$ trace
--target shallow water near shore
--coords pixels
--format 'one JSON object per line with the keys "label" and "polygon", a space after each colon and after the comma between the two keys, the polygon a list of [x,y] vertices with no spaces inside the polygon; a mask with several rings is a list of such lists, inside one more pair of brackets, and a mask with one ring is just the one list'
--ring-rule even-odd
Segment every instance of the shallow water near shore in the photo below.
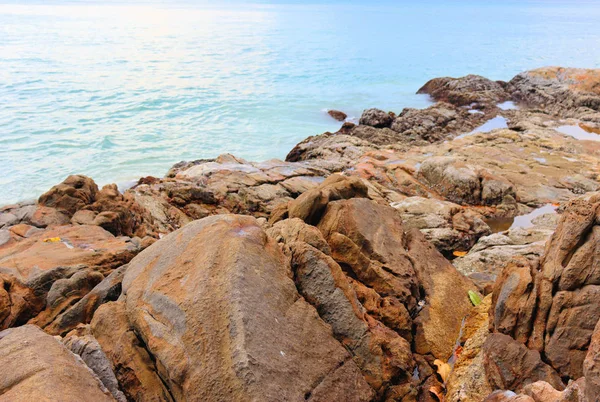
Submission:
{"label": "shallow water near shore", "polygon": [[428,79],[439,76],[460,76],[472,73],[505,80],[524,70],[549,65],[600,67],[597,55],[588,49],[600,41],[600,4],[590,1],[448,1],[408,2],[325,1],[313,6],[294,2],[226,2],[217,7],[194,1],[116,3],[87,1],[31,2],[4,1],[0,6],[0,162],[0,205],[37,196],[72,173],[88,174],[100,183],[123,182],[145,175],[163,176],[171,165],[179,161],[214,157],[226,151],[251,160],[282,158],[299,141],[308,136],[337,129],[341,125],[322,111],[337,108],[356,118],[364,108],[373,107],[400,112],[403,107],[426,107],[429,99],[414,94]]}

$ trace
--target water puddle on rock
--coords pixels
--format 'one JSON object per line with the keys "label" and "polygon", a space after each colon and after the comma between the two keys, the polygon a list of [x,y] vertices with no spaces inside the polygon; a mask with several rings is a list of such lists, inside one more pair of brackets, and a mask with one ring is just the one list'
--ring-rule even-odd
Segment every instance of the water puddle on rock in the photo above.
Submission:
{"label": "water puddle on rock", "polygon": [[501,116],[496,116],[477,128],[471,132],[462,134],[454,138],[458,139],[462,138],[479,133],[486,133],[496,129],[503,129],[508,128],[507,121],[505,117]]}
{"label": "water puddle on rock", "polygon": [[532,221],[536,218],[545,214],[552,213],[556,213],[557,206],[551,204],[547,204],[539,208],[535,209],[530,213],[512,218],[494,218],[486,219],[485,221],[491,229],[493,233],[499,233],[510,229],[519,228],[530,228],[534,226]]}
{"label": "water puddle on rock", "polygon": [[583,140],[600,141],[600,129],[582,124],[582,123],[576,125],[564,125],[556,128],[555,130],[563,134],[571,136],[579,140]]}
{"label": "water puddle on rock", "polygon": [[501,103],[497,104],[497,107],[501,109],[502,110],[518,110],[519,108],[514,102],[510,101],[508,101]]}

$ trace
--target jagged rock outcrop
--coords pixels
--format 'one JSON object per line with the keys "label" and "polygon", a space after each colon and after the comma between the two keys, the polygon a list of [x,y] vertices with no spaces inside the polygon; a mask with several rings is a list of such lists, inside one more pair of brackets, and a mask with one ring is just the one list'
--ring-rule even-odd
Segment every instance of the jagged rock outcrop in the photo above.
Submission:
{"label": "jagged rock outcrop", "polygon": [[84,226],[63,226],[38,232],[31,237],[13,240],[0,248],[0,278],[5,283],[0,295],[0,328],[21,325],[31,319],[37,324],[43,326],[49,323],[59,314],[83,297],[107,275],[115,268],[128,262],[141,248],[128,238],[118,238],[98,226]]}
{"label": "jagged rock outcrop", "polygon": [[600,199],[597,192],[570,202],[565,210],[556,231],[547,245],[546,250],[538,266],[528,261],[516,266],[508,266],[496,285],[497,293],[494,309],[494,330],[516,337],[518,341],[539,352],[543,352],[547,360],[562,376],[576,379],[583,376],[583,363],[594,328],[600,317],[600,304],[594,302],[600,289],[596,252],[599,231],[596,224]]}
{"label": "jagged rock outcrop", "polygon": [[101,382],[83,362],[58,341],[35,326],[26,325],[16,328],[11,328],[0,332],[0,401],[23,402],[46,400],[52,400],[70,402],[81,401],[83,397],[87,400],[110,402],[115,400]]}
{"label": "jagged rock outcrop", "polygon": [[432,198],[414,196],[391,204],[400,213],[405,228],[418,228],[435,247],[446,255],[451,255],[455,251],[470,250],[480,237],[491,234],[491,229],[485,222],[485,218],[476,211],[467,209],[457,204]]}
{"label": "jagged rock outcrop", "polygon": [[554,67],[546,67],[525,72],[519,74],[510,81],[510,85],[513,87],[512,96],[516,101],[521,102],[530,107],[536,107],[557,114],[568,117],[578,117],[584,120],[600,122],[600,90],[598,86],[600,79],[600,70]]}

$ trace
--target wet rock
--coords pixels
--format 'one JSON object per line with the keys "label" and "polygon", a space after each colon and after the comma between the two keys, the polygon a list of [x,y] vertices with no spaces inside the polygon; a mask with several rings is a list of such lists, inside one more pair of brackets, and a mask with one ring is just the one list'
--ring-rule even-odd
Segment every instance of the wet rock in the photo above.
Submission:
{"label": "wet rock", "polygon": [[13,328],[0,332],[0,399],[7,401],[24,402],[39,400],[81,401],[83,394],[87,400],[101,401],[114,401],[112,396],[89,368],[78,358],[69,351],[59,342],[31,324],[17,328]]}
{"label": "wet rock", "polygon": [[495,104],[503,102],[509,99],[510,95],[505,91],[505,84],[495,81],[490,80],[484,77],[476,75],[469,75],[459,78],[452,78],[448,77],[436,78],[429,81],[421,88],[416,92],[419,94],[427,94],[437,101],[445,101],[457,106],[465,106],[474,103],[482,103]]}
{"label": "wet rock", "polygon": [[[299,399],[324,400],[328,398],[347,400],[371,400],[372,392],[348,353],[332,336],[329,328],[318,317],[316,311],[299,296],[290,277],[290,269],[277,244],[262,231],[253,217],[221,215],[194,222],[164,238],[138,255],[130,264],[123,282],[127,316],[132,328],[143,339],[149,353],[153,356],[169,390],[175,399],[202,400],[226,397],[233,399],[252,397],[264,400]],[[229,326],[230,331],[221,331]]]}
{"label": "wet rock", "polygon": [[388,127],[391,125],[393,118],[390,114],[379,109],[371,108],[373,109],[368,109],[363,112],[360,118],[359,123],[362,125],[370,126],[376,128],[381,128]]}
{"label": "wet rock", "polygon": [[343,121],[347,118],[347,114],[341,111],[337,110],[328,110],[327,112],[329,116],[338,121]]}

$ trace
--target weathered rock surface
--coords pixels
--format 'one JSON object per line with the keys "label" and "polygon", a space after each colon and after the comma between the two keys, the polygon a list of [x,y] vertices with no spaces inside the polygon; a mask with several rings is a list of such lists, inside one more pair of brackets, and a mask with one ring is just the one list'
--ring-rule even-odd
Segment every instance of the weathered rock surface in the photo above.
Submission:
{"label": "weathered rock surface", "polygon": [[408,311],[416,311],[419,301],[421,309],[416,322],[417,326],[416,351],[421,354],[431,354],[438,358],[446,359],[451,355],[455,340],[459,332],[462,320],[471,306],[466,293],[475,287],[465,278],[440,254],[427,242],[418,230],[404,231],[401,218],[393,208],[379,205],[368,199],[356,198],[345,201],[331,202],[318,226],[331,246],[333,258],[341,265],[347,267],[360,282],[376,291],[381,297],[393,297],[405,306]]}
{"label": "weathered rock surface", "polygon": [[360,118],[359,122],[361,125],[365,125],[370,126],[376,128],[380,128],[389,127],[393,120],[393,116],[388,113],[378,109],[368,109],[363,112]]}
{"label": "weathered rock surface", "polygon": [[554,67],[546,67],[521,73],[511,80],[510,84],[514,89],[512,95],[514,99],[530,106],[542,108],[557,114],[594,120],[600,110],[600,90],[597,85],[600,80],[600,71],[596,70]]}
{"label": "weathered rock surface", "polygon": [[[86,176],[71,176],[34,202],[0,208],[0,326],[5,327],[34,323],[52,334],[67,335],[64,341],[88,361],[117,399],[147,401],[259,399],[264,400],[432,400],[481,401],[497,387],[496,400],[583,401],[584,388],[592,396],[596,382],[594,329],[600,315],[595,253],[598,195],[588,194],[600,189],[600,142],[579,140],[554,130],[563,124],[578,125],[593,133],[600,117],[597,107],[599,72],[550,68],[521,74],[508,84],[473,76],[432,80],[422,89],[440,102],[422,110],[406,109],[399,114],[372,109],[364,112],[360,126],[345,122],[338,132],[311,137],[297,145],[284,161],[254,163],[226,154],[214,159],[177,163],[164,178],[145,177],[122,195],[114,184],[99,188]],[[551,219],[489,235],[500,225],[535,208],[560,203],[559,212],[571,201],[549,245],[543,246],[556,227]],[[473,134],[474,129],[494,117],[508,128]],[[491,295],[473,308],[467,292],[478,289]],[[167,237],[126,265],[140,251],[178,228],[184,229]],[[520,103],[518,109],[500,104],[508,99]],[[454,260],[457,270],[438,252]],[[454,368],[447,377],[445,362]]]}
{"label": "weathered rock surface", "polygon": [[538,352],[529,349],[509,336],[497,333],[489,335],[482,348],[483,361],[488,381],[492,389],[505,389],[518,391],[522,390],[524,386],[539,381],[543,381],[547,382],[557,389],[564,390],[564,386],[558,373],[548,365],[543,363]]}
{"label": "weathered rock surface", "polygon": [[115,268],[128,262],[141,249],[128,238],[117,238],[98,226],[63,226],[39,232],[30,237],[12,241],[0,247],[0,277],[5,284],[0,297],[0,322],[1,328],[24,324],[31,318],[38,324],[43,326],[50,322],[59,314],[83,297],[108,274]]}
{"label": "weathered rock surface", "polygon": [[81,401],[83,396],[86,400],[101,401],[114,401],[114,399],[93,372],[78,358],[68,350],[58,341],[34,326],[27,325],[21,327],[8,329],[0,332],[0,400],[13,402],[46,401]]}
{"label": "weathered rock surface", "polygon": [[112,366],[107,357],[96,340],[90,334],[80,335],[71,332],[63,341],[66,347],[81,358],[85,363],[96,375],[102,382],[117,402],[126,402],[126,397],[119,389],[117,380],[112,370]]}
{"label": "weathered rock surface", "polygon": [[[190,224],[139,254],[130,264],[123,282],[126,312],[130,325],[141,338],[156,362],[161,377],[175,400],[210,400],[254,398],[264,400],[370,400],[372,392],[348,353],[332,336],[330,330],[318,317],[316,311],[299,296],[290,277],[291,273],[277,244],[262,231],[254,218],[228,215],[204,219]],[[216,248],[209,244],[220,244]]]}
{"label": "weathered rock surface", "polygon": [[402,218],[405,228],[418,228],[435,247],[446,255],[452,255],[453,251],[469,250],[480,237],[490,234],[491,230],[484,220],[483,216],[477,212],[453,203],[432,198],[416,197],[409,197],[401,201],[392,203],[391,206],[398,210]]}
{"label": "weathered rock surface", "polygon": [[421,88],[416,92],[419,94],[427,94],[437,101],[445,101],[458,106],[466,106],[474,103],[493,104],[500,103],[509,100],[510,96],[505,89],[506,83],[499,82],[490,80],[484,77],[476,75],[469,75],[459,78],[452,78],[448,77],[436,78],[429,81]]}

